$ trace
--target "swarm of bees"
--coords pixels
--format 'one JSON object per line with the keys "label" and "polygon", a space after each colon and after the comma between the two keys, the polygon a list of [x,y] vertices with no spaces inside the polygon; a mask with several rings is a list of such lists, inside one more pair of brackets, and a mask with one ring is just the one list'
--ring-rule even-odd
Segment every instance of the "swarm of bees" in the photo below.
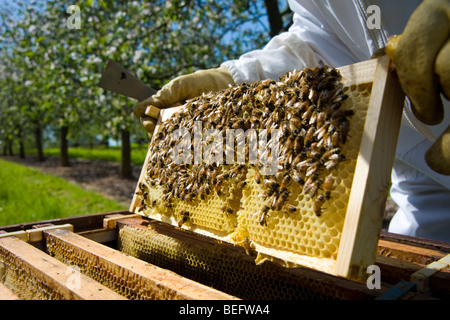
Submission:
{"label": "swarm of bees", "polygon": [[[323,203],[331,199],[331,193],[335,183],[332,173],[345,158],[341,146],[346,143],[353,111],[341,108],[347,96],[343,91],[340,72],[330,67],[326,67],[307,68],[285,74],[277,81],[267,80],[231,87],[219,92],[206,94],[188,101],[182,109],[161,125],[160,129],[154,136],[149,148],[150,156],[146,169],[145,183],[140,183],[138,193],[142,200],[138,210],[142,211],[160,201],[166,208],[171,208],[176,198],[185,201],[203,200],[212,193],[221,195],[224,181],[236,178],[241,174],[245,175],[249,167],[255,167],[255,182],[263,187],[264,192],[259,196],[265,200],[265,207],[257,214],[259,223],[264,227],[267,223],[267,218],[269,210],[282,210],[288,214],[297,212],[297,208],[289,202],[290,192],[288,187],[293,183],[300,184],[304,194],[309,196],[314,202],[314,211],[317,216],[321,216]],[[224,139],[227,129],[255,129],[280,130],[277,173],[270,175],[261,175],[262,163],[224,165],[218,162],[208,163],[175,163],[171,156],[172,149],[181,141],[169,133],[177,129],[185,128],[185,134],[194,137],[194,121],[202,121],[203,134],[207,129],[218,129]],[[162,186],[164,193],[164,197],[150,203],[147,198],[149,186]],[[183,211],[180,215],[179,225],[189,221],[189,214]],[[228,214],[235,213],[232,208],[225,206],[221,209]],[[245,152],[246,160],[249,160],[249,149],[246,145]],[[241,178],[239,188],[243,188],[247,182]],[[190,150],[194,156],[194,146]]]}

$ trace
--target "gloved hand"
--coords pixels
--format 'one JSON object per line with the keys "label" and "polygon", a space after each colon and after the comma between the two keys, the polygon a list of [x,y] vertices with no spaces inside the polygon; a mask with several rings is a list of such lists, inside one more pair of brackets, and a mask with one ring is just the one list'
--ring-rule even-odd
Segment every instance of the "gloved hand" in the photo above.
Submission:
{"label": "gloved hand", "polygon": [[[393,58],[400,83],[405,93],[410,98],[415,116],[421,121],[429,125],[439,124],[443,118],[443,106],[440,96],[441,90],[447,99],[450,99],[450,43],[449,39],[450,31],[450,0],[424,0],[411,16],[396,46]],[[389,56],[389,44],[386,51]]]}
{"label": "gloved hand", "polygon": [[450,125],[430,148],[425,155],[425,159],[428,165],[435,171],[441,174],[446,175],[450,175]]}
{"label": "gloved hand", "polygon": [[[418,119],[426,124],[433,125],[442,122],[444,110],[440,96],[441,91],[446,98],[450,100],[450,0],[424,0],[422,4],[417,8],[411,17],[402,35],[390,39],[385,52],[394,62],[401,86],[411,102],[413,111]],[[430,168],[443,175],[450,175],[450,125],[433,144],[425,155],[425,159]]]}
{"label": "gloved hand", "polygon": [[211,69],[197,71],[191,74],[180,76],[172,80],[154,95],[145,100],[140,102],[135,106],[133,111],[135,116],[141,118],[141,122],[144,127],[149,133],[153,132],[155,125],[155,120],[145,115],[145,112],[148,106],[152,105],[159,108],[165,108],[174,106],[178,104],[182,104],[187,100],[198,96],[205,92],[218,91],[226,88],[230,85],[234,85],[233,79],[230,73],[226,67],[220,67]]}

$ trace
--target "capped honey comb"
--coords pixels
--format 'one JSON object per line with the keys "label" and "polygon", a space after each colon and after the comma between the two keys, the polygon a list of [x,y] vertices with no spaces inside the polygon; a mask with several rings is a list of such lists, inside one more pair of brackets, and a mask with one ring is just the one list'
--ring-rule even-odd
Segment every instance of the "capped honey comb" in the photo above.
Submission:
{"label": "capped honey comb", "polygon": [[[370,105],[378,104],[384,108],[388,101],[399,105],[404,96],[395,93],[398,87],[393,81],[392,92],[384,92],[385,81],[392,81],[388,76],[388,59],[361,64],[362,75],[358,81],[352,78],[342,78],[338,70],[327,67],[307,68],[285,74],[277,81],[268,80],[232,87],[217,93],[208,93],[189,101],[168,120],[160,121],[150,146],[131,211],[140,212],[146,216],[241,246],[257,254],[256,263],[271,260],[289,266],[304,266],[335,274],[349,201],[359,158],[362,138],[374,134],[372,128],[367,132],[366,120]],[[212,139],[201,140],[201,148],[212,147],[224,151],[224,157],[232,156],[235,162],[226,164],[216,160],[208,162],[213,156],[185,164],[174,164],[175,158],[168,156],[176,145],[185,146],[168,133],[183,127],[188,131],[177,137],[195,136],[195,121],[203,121],[200,132],[203,138],[207,129],[218,129],[222,138],[229,137],[226,129],[265,132],[267,140],[259,140],[257,146],[252,149],[248,133],[244,153],[244,163],[235,161],[240,157],[235,146],[211,144]],[[381,96],[371,99],[377,71],[383,80],[376,83]],[[191,159],[197,159],[195,141],[187,149]],[[364,270],[355,266],[351,277],[360,280]],[[276,159],[275,170],[262,160],[274,155]],[[397,112],[392,117],[392,134],[397,133]],[[385,184],[388,173],[384,166],[378,182]],[[371,113],[371,119],[381,119],[381,107]],[[395,149],[391,146],[386,148],[390,157]],[[384,94],[394,96],[393,100],[383,99]],[[217,185],[217,176],[223,177]],[[256,149],[257,159],[252,158]],[[219,184],[219,192],[214,188]]]}

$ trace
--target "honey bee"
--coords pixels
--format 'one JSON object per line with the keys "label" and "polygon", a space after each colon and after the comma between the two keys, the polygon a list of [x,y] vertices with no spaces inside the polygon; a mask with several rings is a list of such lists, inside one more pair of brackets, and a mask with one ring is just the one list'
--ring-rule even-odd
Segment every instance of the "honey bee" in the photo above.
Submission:
{"label": "honey bee", "polygon": [[228,207],[227,205],[223,205],[221,208],[221,210],[225,212],[228,215],[233,214],[233,212],[234,212],[232,208]]}
{"label": "honey bee", "polygon": [[263,112],[260,109],[256,108],[254,108],[251,112],[251,116],[254,117],[256,118],[254,119],[258,119],[262,116]]}
{"label": "honey bee", "polygon": [[255,182],[258,184],[262,183],[261,182],[261,175],[258,170],[257,172],[256,170],[255,175]]}
{"label": "honey bee", "polygon": [[243,119],[239,119],[235,121],[232,126],[233,129],[245,128],[245,120]]}
{"label": "honey bee", "polygon": [[334,160],[329,160],[324,163],[324,165],[328,171],[329,171],[337,167],[339,163],[338,160],[332,159]]}
{"label": "honey bee", "polygon": [[283,212],[288,213],[292,213],[297,211],[297,208],[294,206],[290,204],[285,204],[283,207]]}
{"label": "honey bee", "polygon": [[302,136],[297,136],[294,141],[293,148],[294,151],[297,152],[301,151],[303,148],[304,143],[303,138]]}
{"label": "honey bee", "polygon": [[282,189],[287,187],[292,181],[292,179],[289,173],[290,172],[286,172],[283,177],[281,182],[280,187]]}
{"label": "honey bee", "polygon": [[265,205],[261,211],[259,213],[259,224],[262,226],[267,226],[267,220],[268,212],[270,209],[270,207],[266,205]]}
{"label": "honey bee", "polygon": [[314,140],[314,136],[316,129],[314,127],[310,127],[306,133],[304,141],[305,146],[309,146]]}
{"label": "honey bee", "polygon": [[314,197],[319,189],[323,182],[323,180],[318,178],[318,173],[311,175],[305,183],[304,188],[305,189],[303,189],[305,193],[309,193],[310,197]]}
{"label": "honey bee", "polygon": [[313,163],[313,159],[309,158],[300,162],[296,165],[296,169],[300,172],[305,172],[309,166]]}
{"label": "honey bee", "polygon": [[276,110],[274,111],[272,116],[275,123],[279,123],[280,122],[283,117],[284,119],[284,110],[281,108],[276,108],[278,109],[274,109]]}
{"label": "honey bee", "polygon": [[139,185],[139,189],[143,192],[148,192],[149,190],[147,185],[143,183],[140,183]]}
{"label": "honey bee", "polygon": [[289,122],[287,120],[283,120],[280,125],[280,128],[283,136],[289,136],[290,132],[289,126]]}
{"label": "honey bee", "polygon": [[241,181],[240,181],[237,186],[238,188],[238,189],[242,190],[247,184],[247,181],[245,180]]}
{"label": "honey bee", "polygon": [[348,133],[350,129],[350,125],[349,121],[345,119],[346,120],[341,121],[340,124],[339,128],[340,138],[341,142],[345,144],[347,139]]}
{"label": "honey bee", "polygon": [[[197,169],[193,167],[176,165],[169,159],[172,149],[177,142],[170,136],[170,131],[185,126],[192,136],[195,120],[204,120],[204,129],[214,128],[219,129],[225,138],[227,128],[241,129],[258,128],[280,128],[282,133],[278,166],[280,172],[274,177],[263,176],[258,172],[254,175],[255,183],[265,186],[262,198],[274,209],[289,212],[295,208],[286,203],[289,196],[288,186],[293,181],[302,186],[304,193],[316,197],[323,185],[323,199],[329,200],[334,183],[329,179],[318,179],[322,168],[329,170],[336,168],[344,158],[338,149],[347,139],[352,111],[342,110],[343,101],[347,98],[338,82],[341,76],[332,67],[306,68],[299,72],[291,72],[283,76],[279,81],[262,81],[226,89],[218,93],[204,93],[199,97],[187,101],[184,108],[162,124],[160,131],[156,134],[150,146],[151,156],[147,169],[146,186],[140,186],[136,193],[140,198],[148,198],[149,191],[143,189],[152,185],[159,185],[164,188],[163,205],[171,208],[173,199],[177,198],[188,201],[198,197],[204,200],[209,193],[215,191],[221,196],[223,181],[240,176],[242,168],[234,165],[231,170],[220,170],[217,163]],[[266,225],[267,211],[263,208],[258,218],[261,225]],[[258,170],[262,168],[262,163],[257,163],[254,168]],[[249,147],[245,147],[245,157],[249,157]],[[242,188],[247,184],[240,181],[238,187]],[[224,206],[223,211],[228,213],[230,208]],[[261,151],[264,155],[270,151]]]}
{"label": "honey bee", "polygon": [[325,199],[328,200],[331,198],[331,191],[333,188],[335,179],[332,177],[330,176],[326,178],[323,184],[324,194]]}
{"label": "honey bee", "polygon": [[348,98],[348,95],[344,94],[341,88],[335,93],[335,97],[329,102],[333,103],[331,104],[338,103],[342,102]]}
{"label": "honey bee", "polygon": [[140,191],[135,192],[136,195],[141,196],[144,198],[146,198],[148,196],[148,192],[143,192],[142,190],[138,190]]}
{"label": "honey bee", "polygon": [[189,212],[184,210],[181,210],[180,213],[181,217],[178,221],[178,227],[180,227],[185,223],[189,221]]}
{"label": "honey bee", "polygon": [[273,194],[269,200],[270,208],[275,211],[276,210],[280,210],[283,202],[283,199],[276,194]]}
{"label": "honey bee", "polygon": [[263,183],[266,188],[270,190],[270,189],[274,190],[272,189],[277,189],[279,186],[279,184],[274,180],[266,178],[266,179],[263,180]]}
{"label": "honey bee", "polygon": [[342,77],[340,73],[335,69],[330,67],[328,71],[329,71],[330,75],[336,79],[334,80],[340,80]]}
{"label": "honey bee", "polygon": [[307,101],[308,99],[309,94],[308,89],[307,87],[303,87],[301,90],[300,95],[301,100],[303,101]]}
{"label": "honey bee", "polygon": [[278,171],[275,175],[275,180],[279,181],[280,180],[284,177],[284,172],[282,171]]}
{"label": "honey bee", "polygon": [[302,124],[301,120],[296,117],[292,117],[289,121],[289,128],[294,134],[298,134],[301,128]]}
{"label": "honey bee", "polygon": [[338,147],[327,151],[322,155],[321,160],[326,160],[324,162],[327,160],[332,159],[336,159],[341,152],[341,148],[338,148]]}
{"label": "honey bee", "polygon": [[245,166],[246,165],[238,165],[229,172],[229,178],[230,178],[234,179],[233,178],[237,177],[238,174],[242,171]]}
{"label": "honey bee", "polygon": [[342,119],[348,117],[353,116],[354,112],[353,110],[347,110],[339,109],[335,111],[331,114],[331,119]]}
{"label": "honey bee", "polygon": [[251,116],[250,119],[250,127],[253,128],[259,128],[260,124],[260,120],[259,118],[255,116]]}
{"label": "honey bee", "polygon": [[139,212],[143,211],[147,208],[146,204],[142,204],[144,205],[139,206],[137,211]]}
{"label": "honey bee", "polygon": [[304,179],[296,172],[297,173],[294,173],[293,177],[292,177],[295,182],[301,185],[304,185],[305,183]]}
{"label": "honey bee", "polygon": [[316,173],[319,167],[319,163],[317,162],[313,162],[313,164],[312,162],[308,168],[307,167],[306,173],[306,177],[308,177]]}
{"label": "honey bee", "polygon": [[330,138],[330,142],[326,144],[330,147],[336,146],[339,145],[341,138],[341,137],[338,132],[334,132],[331,136]]}
{"label": "honey bee", "polygon": [[322,195],[319,195],[316,199],[314,203],[314,212],[319,218],[321,215],[322,211],[322,207],[324,203],[325,199],[326,198]]}
{"label": "honey bee", "polygon": [[309,125],[316,125],[317,121],[318,114],[315,110],[311,115],[311,117],[309,119]]}
{"label": "honey bee", "polygon": [[326,117],[326,113],[322,111],[323,112],[319,112],[317,115],[316,123],[316,127],[318,128],[322,127],[325,123]]}
{"label": "honey bee", "polygon": [[304,122],[307,123],[311,117],[315,110],[315,106],[314,105],[310,105],[308,109],[303,113],[301,117]]}

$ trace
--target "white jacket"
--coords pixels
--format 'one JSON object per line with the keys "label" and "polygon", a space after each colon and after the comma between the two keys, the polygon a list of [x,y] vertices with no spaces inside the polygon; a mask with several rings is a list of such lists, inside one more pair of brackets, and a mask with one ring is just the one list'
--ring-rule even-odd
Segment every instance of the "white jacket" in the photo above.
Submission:
{"label": "white jacket", "polygon": [[[294,13],[293,24],[288,31],[273,38],[263,49],[251,51],[234,60],[226,61],[222,65],[228,68],[236,84],[269,78],[276,80],[284,73],[307,66],[324,65],[338,67],[370,59],[373,52],[385,45],[389,36],[402,33],[410,16],[422,0],[378,0],[370,1],[352,0],[289,0],[289,6]],[[400,132],[392,180],[391,196],[400,208],[391,223],[389,230],[391,232],[441,240],[450,241],[450,178],[436,173],[427,166],[424,160],[425,153],[439,134],[443,132],[450,122],[450,104],[445,100],[445,118],[440,125],[430,127],[424,125],[414,118],[406,102],[402,126]],[[370,5],[376,5],[380,10],[381,15],[380,28],[370,28],[368,17],[373,19],[374,12],[368,9]]]}

